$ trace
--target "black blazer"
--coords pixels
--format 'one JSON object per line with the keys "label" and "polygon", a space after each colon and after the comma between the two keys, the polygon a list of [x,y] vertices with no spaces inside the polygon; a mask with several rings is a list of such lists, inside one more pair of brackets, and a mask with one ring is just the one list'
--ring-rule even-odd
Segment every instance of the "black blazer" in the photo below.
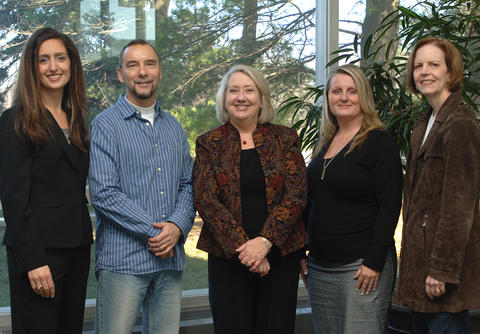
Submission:
{"label": "black blazer", "polygon": [[88,155],[69,143],[51,114],[52,124],[51,129],[54,136],[37,152],[28,140],[19,138],[14,129],[15,107],[5,111],[0,117],[0,195],[6,226],[3,244],[13,248],[20,273],[48,264],[44,248],[66,248],[92,244],[92,227],[85,195],[85,184],[88,171]]}

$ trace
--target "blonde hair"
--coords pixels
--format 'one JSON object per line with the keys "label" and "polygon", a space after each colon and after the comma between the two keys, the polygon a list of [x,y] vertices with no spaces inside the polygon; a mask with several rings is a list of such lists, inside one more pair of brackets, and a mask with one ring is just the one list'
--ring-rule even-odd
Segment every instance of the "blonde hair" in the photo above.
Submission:
{"label": "blonde hair", "polygon": [[334,136],[338,129],[338,123],[335,117],[329,109],[329,105],[328,94],[331,87],[331,82],[334,76],[338,74],[345,74],[350,76],[353,80],[359,96],[362,115],[362,123],[359,131],[353,138],[349,149],[346,154],[348,154],[365,141],[370,131],[377,129],[385,129],[385,126],[379,117],[375,109],[373,94],[370,84],[364,73],[359,67],[352,65],[343,65],[331,72],[327,80],[324,90],[324,99],[321,122],[319,132],[319,140],[313,152],[313,157],[317,156],[320,151]]}
{"label": "blonde hair", "polygon": [[232,66],[229,70],[222,78],[219,89],[216,96],[216,112],[218,120],[223,123],[229,122],[229,115],[227,110],[225,107],[226,93],[229,79],[233,73],[238,72],[246,73],[250,78],[255,84],[260,94],[262,108],[259,110],[258,123],[270,123],[275,117],[275,113],[271,101],[271,95],[268,83],[261,73],[249,66],[240,64]]}

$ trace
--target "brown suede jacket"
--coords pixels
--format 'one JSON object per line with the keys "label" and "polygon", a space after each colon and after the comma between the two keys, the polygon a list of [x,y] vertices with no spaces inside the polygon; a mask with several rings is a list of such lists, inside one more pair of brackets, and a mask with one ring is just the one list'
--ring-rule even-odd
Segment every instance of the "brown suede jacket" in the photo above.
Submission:
{"label": "brown suede jacket", "polygon": [[[458,312],[463,310],[480,308],[480,226],[479,203],[480,179],[480,127],[473,113],[462,101],[460,92],[454,92],[448,98],[439,111],[434,124],[423,146],[421,144],[431,111],[420,117],[411,135],[410,149],[407,160],[407,171],[405,182],[403,217],[403,231],[399,288],[399,297],[400,303],[418,312]],[[446,283],[446,294],[431,301],[425,293],[425,282],[427,275]]]}
{"label": "brown suede jacket", "polygon": [[[240,136],[235,127],[227,123],[197,138],[196,145],[196,157],[193,170],[193,178],[195,206],[203,220],[204,224],[196,247],[218,257],[230,258],[236,254],[235,250],[249,239],[242,226],[241,215],[240,164]],[[307,234],[301,216],[306,203],[306,168],[299,146],[299,140],[295,131],[283,126],[271,124],[259,124],[253,134],[253,138],[265,176],[268,216],[260,235],[270,240],[285,255],[304,247],[307,242]]]}

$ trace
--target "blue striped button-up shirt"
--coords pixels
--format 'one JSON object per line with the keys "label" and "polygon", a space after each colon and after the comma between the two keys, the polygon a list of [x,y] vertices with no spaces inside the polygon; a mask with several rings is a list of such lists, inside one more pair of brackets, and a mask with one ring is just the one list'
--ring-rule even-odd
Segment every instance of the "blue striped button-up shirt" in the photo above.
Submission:
{"label": "blue striped button-up shirt", "polygon": [[[105,110],[92,121],[90,131],[90,166],[89,181],[91,200],[96,212],[96,246],[95,251],[96,261],[95,270],[106,269],[111,271],[129,274],[142,274],[156,272],[163,270],[184,270],[185,256],[183,244],[192,225],[195,213],[193,205],[193,196],[191,180],[192,161],[185,132],[177,120],[170,114],[161,110],[157,101],[155,108],[155,119],[153,125],[144,119],[122,95],[115,105]],[[183,233],[174,249],[174,257],[169,259],[161,259],[148,250],[148,238],[158,235],[160,230],[153,227],[152,223],[162,221],[174,222]]]}

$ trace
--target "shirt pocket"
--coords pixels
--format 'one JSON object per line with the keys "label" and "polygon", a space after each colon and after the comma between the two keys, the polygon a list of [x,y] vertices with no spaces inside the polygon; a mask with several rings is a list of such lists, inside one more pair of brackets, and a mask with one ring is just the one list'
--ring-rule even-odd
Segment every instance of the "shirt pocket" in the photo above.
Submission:
{"label": "shirt pocket", "polygon": [[443,148],[441,144],[440,143],[435,141],[433,144],[426,148],[424,153],[423,158],[424,160],[431,159],[443,159]]}

